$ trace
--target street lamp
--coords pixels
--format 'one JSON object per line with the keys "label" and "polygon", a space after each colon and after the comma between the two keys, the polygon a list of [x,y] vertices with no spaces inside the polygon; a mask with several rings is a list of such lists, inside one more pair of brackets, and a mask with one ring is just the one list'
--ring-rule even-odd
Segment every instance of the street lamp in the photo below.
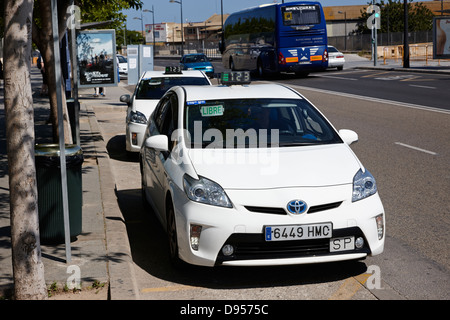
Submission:
{"label": "street lamp", "polygon": [[132,18],[136,20],[141,20],[141,33],[143,36],[143,41],[145,45],[145,37],[143,25],[142,10],[141,13],[141,18],[137,17]]}
{"label": "street lamp", "polygon": [[346,11],[342,12],[344,11],[338,11],[339,14],[344,14],[345,31],[345,43],[344,48],[345,46],[344,50],[347,51],[347,24]]}
{"label": "street lamp", "polygon": [[183,20],[182,2],[182,0],[179,1],[175,0],[171,0],[168,2],[172,3],[176,3],[180,4],[181,12],[181,56],[185,55],[184,54],[183,46],[184,40],[183,33],[184,35]]}
{"label": "street lamp", "polygon": [[143,12],[148,12],[152,13],[152,19],[153,23],[152,27],[153,43],[153,49],[154,53],[152,54],[155,54],[155,27],[154,12],[154,8],[152,4],[152,10],[146,9],[143,10]]}

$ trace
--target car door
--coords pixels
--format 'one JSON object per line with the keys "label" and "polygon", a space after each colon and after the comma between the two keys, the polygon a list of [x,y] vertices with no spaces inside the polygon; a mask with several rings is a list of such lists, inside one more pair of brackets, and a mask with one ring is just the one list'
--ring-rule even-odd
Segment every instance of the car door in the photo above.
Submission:
{"label": "car door", "polygon": [[173,147],[173,142],[171,139],[172,132],[176,129],[178,108],[176,96],[175,94],[169,94],[162,99],[154,114],[154,127],[149,129],[151,135],[161,134],[167,136],[169,140],[169,151],[159,151],[149,148],[145,148],[145,159],[148,168],[149,168],[147,177],[146,175],[147,191],[151,198],[153,204],[158,212],[162,221],[165,221],[165,193],[167,189],[167,174],[164,165],[168,158]]}

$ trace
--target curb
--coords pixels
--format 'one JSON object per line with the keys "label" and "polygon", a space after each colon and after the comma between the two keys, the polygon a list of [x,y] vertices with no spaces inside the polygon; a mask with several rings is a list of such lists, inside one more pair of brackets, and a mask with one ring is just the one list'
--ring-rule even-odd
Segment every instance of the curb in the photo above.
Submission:
{"label": "curb", "polygon": [[[109,300],[137,300],[139,297],[132,261],[131,249],[128,238],[125,222],[117,202],[115,182],[110,166],[110,160],[105,141],[103,139],[93,142],[96,153],[99,172],[101,200],[103,208],[105,225],[106,239],[106,246],[108,262],[107,267],[109,275]],[[100,129],[92,106],[84,105],[89,115],[89,121],[92,132],[96,132],[100,134]]]}

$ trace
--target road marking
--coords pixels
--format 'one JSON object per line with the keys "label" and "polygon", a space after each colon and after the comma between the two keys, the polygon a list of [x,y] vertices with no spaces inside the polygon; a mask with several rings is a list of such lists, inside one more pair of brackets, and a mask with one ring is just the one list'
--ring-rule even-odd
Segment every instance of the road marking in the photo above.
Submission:
{"label": "road marking", "polygon": [[364,96],[353,94],[339,92],[328,90],[313,88],[310,87],[286,84],[293,88],[297,88],[300,90],[308,90],[317,92],[322,93],[330,94],[339,96],[367,101],[375,102],[393,105],[397,106],[410,108],[428,111],[436,112],[450,115],[450,110],[441,109],[437,108],[413,104],[400,102],[389,100]]}
{"label": "road marking", "polygon": [[145,288],[141,289],[141,293],[146,293],[165,292],[171,292],[196,289],[198,288],[196,287],[184,285],[176,285],[174,286],[159,287],[151,288]]}
{"label": "road marking", "polygon": [[329,300],[348,300],[352,298],[360,289],[365,287],[366,280],[372,275],[368,273],[364,273],[357,276],[348,278],[346,279],[336,292],[333,293],[329,298]]}
{"label": "road marking", "polygon": [[364,78],[368,78],[375,77],[379,75],[391,73],[388,71],[384,71],[382,72],[372,73],[361,77]]}
{"label": "road marking", "polygon": [[412,85],[410,84],[409,86],[421,88],[430,89],[438,89],[435,87],[428,86],[418,85]]}
{"label": "road marking", "polygon": [[319,75],[313,75],[317,77],[328,78],[336,79],[347,80],[355,81],[359,79],[354,78],[350,78],[335,76]]}
{"label": "road marking", "polygon": [[395,142],[395,144],[408,148],[418,151],[433,155],[437,155],[437,153],[420,148],[406,144],[399,142]]}

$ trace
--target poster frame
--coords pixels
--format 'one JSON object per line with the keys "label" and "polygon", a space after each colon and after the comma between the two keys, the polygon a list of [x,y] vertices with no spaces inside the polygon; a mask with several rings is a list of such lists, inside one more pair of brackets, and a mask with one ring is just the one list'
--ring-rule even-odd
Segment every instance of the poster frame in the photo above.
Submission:
{"label": "poster frame", "polygon": [[[115,29],[102,29],[100,30],[81,30],[77,31],[77,53],[76,55],[79,75],[78,78],[78,86],[81,88],[109,87],[118,86],[118,70],[116,54],[116,44]],[[101,69],[97,77],[92,80],[92,76],[87,73],[89,73],[88,68],[92,68],[95,60],[94,56],[98,55],[102,52],[99,48],[104,48],[107,55],[111,57],[107,62],[112,60],[112,70],[103,72],[103,74]],[[91,46],[86,48],[86,41],[82,38],[91,39],[95,39],[98,44],[96,49]],[[82,52],[90,49],[93,50],[90,54],[91,63],[87,63],[88,60],[81,59]]]}
{"label": "poster frame", "polygon": [[[433,59],[450,59],[450,16],[438,16],[433,18]],[[449,25],[447,28],[442,29],[440,26],[442,21],[447,20]],[[444,47],[447,43],[447,48]]]}

